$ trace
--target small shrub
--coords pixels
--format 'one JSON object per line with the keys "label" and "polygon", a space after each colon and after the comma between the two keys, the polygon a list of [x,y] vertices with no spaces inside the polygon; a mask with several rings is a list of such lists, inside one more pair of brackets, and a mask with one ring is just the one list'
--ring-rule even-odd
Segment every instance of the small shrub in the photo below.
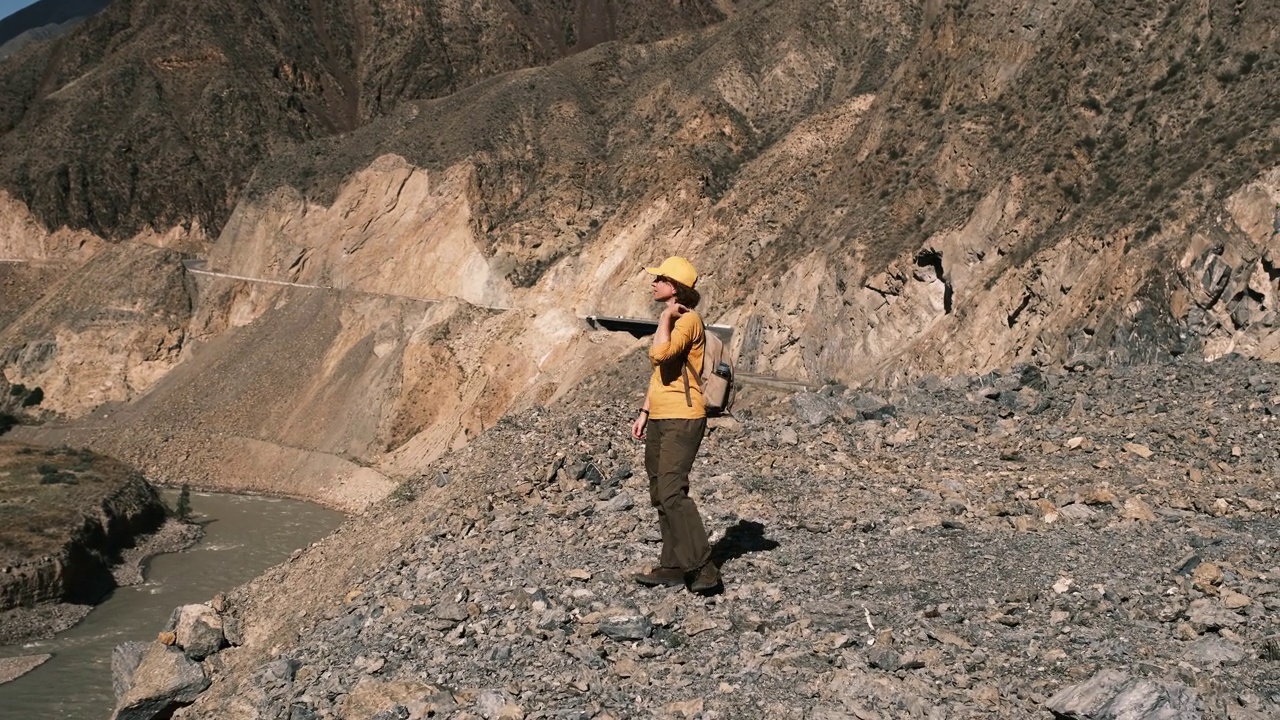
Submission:
{"label": "small shrub", "polygon": [[42,475],[40,482],[43,485],[63,484],[68,485],[74,485],[78,484],[78,478],[72,473],[59,471],[49,475]]}
{"label": "small shrub", "polygon": [[37,465],[36,472],[43,476],[50,476],[58,474],[60,471],[58,467],[45,463]]}
{"label": "small shrub", "polygon": [[22,402],[22,407],[32,407],[40,404],[43,400],[44,396],[42,388],[36,387],[29,392]]}
{"label": "small shrub", "polygon": [[1243,56],[1239,72],[1241,76],[1249,74],[1253,69],[1260,57],[1258,53],[1250,51]]}
{"label": "small shrub", "polygon": [[191,515],[190,492],[190,486],[184,483],[181,487],[175,511],[176,516],[181,520],[185,520],[189,519]]}

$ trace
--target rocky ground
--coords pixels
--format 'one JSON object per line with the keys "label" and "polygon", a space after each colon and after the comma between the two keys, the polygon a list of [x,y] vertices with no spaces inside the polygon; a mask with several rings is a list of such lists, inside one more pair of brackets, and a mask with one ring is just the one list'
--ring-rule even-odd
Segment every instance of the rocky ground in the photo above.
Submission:
{"label": "rocky ground", "polygon": [[587,384],[572,403],[510,417],[397,492],[387,504],[217,603],[232,647],[203,661],[214,685],[176,717],[373,718],[735,717],[887,718],[909,717],[1280,718],[1280,530],[1276,426],[1280,412],[1280,368],[1231,356],[1216,362],[1097,369],[1088,358],[1056,374],[1028,368],[976,378],[931,380],[880,395],[832,386],[795,396],[748,387],[735,419],[721,422],[706,439],[692,482],[727,582],[713,597],[635,586],[628,577],[656,560],[659,539],[643,476],[641,446],[628,438],[638,359]]}

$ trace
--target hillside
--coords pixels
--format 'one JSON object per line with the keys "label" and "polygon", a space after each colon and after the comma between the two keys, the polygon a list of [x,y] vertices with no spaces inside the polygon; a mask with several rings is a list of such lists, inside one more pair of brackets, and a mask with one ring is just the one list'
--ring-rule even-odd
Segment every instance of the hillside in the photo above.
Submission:
{"label": "hillside", "polygon": [[711,431],[692,481],[726,578],[724,594],[704,599],[680,589],[646,589],[628,579],[656,558],[660,537],[647,497],[642,446],[625,435],[633,399],[620,393],[645,366],[639,352],[582,385],[597,403],[559,403],[509,416],[478,440],[427,468],[382,505],[216,604],[237,645],[204,662],[213,686],[174,718],[334,717],[359,718],[892,718],[1265,719],[1280,714],[1280,514],[1274,478],[1280,462],[1270,436],[1280,415],[1280,376],[1275,365],[1240,359],[1042,374],[1034,369],[916,384],[878,398],[834,387],[796,396],[756,393],[736,421]]}
{"label": "hillside", "polygon": [[[501,72],[512,56],[482,42],[466,84],[409,86],[383,105],[370,104],[370,65],[348,107],[322,92],[285,122],[255,109],[244,125],[248,145],[206,136],[238,170],[198,168],[199,181],[170,173],[173,151],[150,145],[138,157],[164,163],[165,183],[142,182],[161,170],[138,166],[134,197],[153,191],[161,205],[133,204],[126,215],[93,211],[113,238],[149,227],[117,247],[144,244],[200,251],[205,231],[222,228],[207,250],[209,268],[306,288],[189,276],[192,320],[176,349],[137,385],[82,375],[30,348],[93,347],[117,365],[133,352],[112,333],[155,330],[58,329],[60,314],[4,331],[6,374],[28,386],[66,389],[49,393],[49,408],[81,417],[101,402],[136,398],[144,388],[157,388],[129,425],[89,422],[49,430],[45,439],[75,438],[161,474],[183,468],[207,485],[245,487],[229,469],[248,443],[297,467],[296,451],[322,454],[307,481],[256,480],[256,488],[319,498],[356,475],[382,489],[508,412],[568,389],[578,372],[560,373],[553,358],[570,358],[586,346],[585,314],[647,315],[643,274],[638,269],[679,251],[703,267],[708,317],[736,326],[734,349],[744,371],[806,380],[898,384],[931,374],[979,373],[1020,362],[1052,367],[1080,356],[1093,362],[1158,362],[1183,355],[1212,358],[1233,352],[1274,360],[1280,349],[1277,200],[1280,197],[1271,7],[757,3],[703,30],[652,42],[607,42],[544,66]],[[88,206],[49,196],[49,202],[9,198],[1,244],[19,256],[77,265],[107,245],[90,223],[57,215]],[[240,352],[221,357],[219,348],[288,357],[302,318],[329,329],[337,341],[300,374],[260,388],[233,369]],[[29,148],[3,157],[33,169],[40,153],[71,153],[77,141],[39,146],[23,139],[27,131],[49,132],[97,96],[76,83],[56,114],[37,112],[41,100],[0,140]],[[452,322],[442,346],[418,313],[451,296],[489,308],[516,308],[502,318]],[[119,42],[91,73],[146,49],[152,59],[176,20],[162,12],[135,28],[156,42]],[[143,113],[127,132],[145,132],[150,143],[169,131],[148,130],[146,118],[194,117],[218,94],[164,93],[166,108],[186,97],[183,112]],[[301,436],[292,424],[242,419],[242,396],[309,418]],[[268,26],[242,19],[218,24],[214,5],[196,10],[194,37],[224,43],[231,27]],[[114,21],[119,5],[67,39],[68,47],[88,47]],[[631,37],[674,30],[675,16],[633,17]],[[165,371],[211,347],[202,368],[159,382]],[[219,184],[210,197],[236,201],[224,223],[219,205],[180,197]],[[33,68],[53,67],[36,55],[6,64],[8,83]],[[170,406],[187,408],[191,432],[171,433]],[[278,93],[277,80],[236,85],[244,93]],[[428,410],[421,395],[447,388],[447,400]],[[329,386],[340,376],[366,378],[339,392]],[[351,431],[340,420],[350,411],[369,416]],[[243,58],[226,67],[264,67],[274,60]],[[282,143],[253,150],[250,145],[281,133]],[[333,290],[332,301],[313,306],[312,293]],[[484,348],[517,347],[502,361]],[[423,368],[444,364],[442,383]],[[480,391],[487,397],[482,410],[469,409]],[[241,108],[273,107],[250,97]]]}
{"label": "hillside", "polygon": [[255,167],[285,145],[347,132],[395,108],[402,99],[443,96],[502,72],[542,64],[611,39],[650,40],[722,17],[707,1],[641,10],[610,0],[541,0],[537,2],[429,3],[326,1],[300,4],[276,0],[260,3],[117,0],[63,39],[28,46],[0,64],[0,188],[26,204],[45,227],[69,226],[119,240],[150,228],[164,233],[176,226],[217,234]]}

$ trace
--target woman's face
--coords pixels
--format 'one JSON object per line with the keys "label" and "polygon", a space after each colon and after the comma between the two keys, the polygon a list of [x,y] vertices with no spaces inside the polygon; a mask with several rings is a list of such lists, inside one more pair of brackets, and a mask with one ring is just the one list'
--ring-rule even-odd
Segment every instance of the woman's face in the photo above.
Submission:
{"label": "woman's face", "polygon": [[662,276],[656,276],[652,282],[653,298],[655,302],[664,302],[674,297],[675,293],[675,286],[670,280]]}

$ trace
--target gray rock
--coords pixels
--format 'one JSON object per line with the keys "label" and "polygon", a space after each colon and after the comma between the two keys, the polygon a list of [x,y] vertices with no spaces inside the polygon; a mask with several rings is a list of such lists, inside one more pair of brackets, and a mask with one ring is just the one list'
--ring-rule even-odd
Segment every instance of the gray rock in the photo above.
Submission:
{"label": "gray rock", "polygon": [[292,658],[283,658],[274,662],[267,666],[267,673],[270,677],[287,682],[293,682],[296,675],[297,670],[301,667],[301,663],[297,660]]}
{"label": "gray rock", "polygon": [[493,720],[499,717],[503,709],[508,703],[506,695],[503,691],[490,689],[481,692],[477,698],[476,703],[476,709],[479,714],[487,720]]}
{"label": "gray rock", "polygon": [[1280,661],[1280,635],[1274,635],[1263,638],[1261,643],[1262,647],[1262,651],[1261,655],[1263,659],[1275,662]]}
{"label": "gray rock", "polygon": [[1196,720],[1202,717],[1201,700],[1194,690],[1178,683],[1153,681],[1149,679],[1132,677],[1119,670],[1110,669],[1101,671],[1085,682],[1064,688],[1048,700],[1044,705],[1059,718],[1069,720]]}
{"label": "gray rock", "polygon": [[114,647],[111,658],[111,666],[114,695],[118,699],[124,694],[133,683],[133,677],[145,654],[150,644],[146,642],[130,641]]}
{"label": "gray rock", "polygon": [[1200,632],[1234,627],[1240,624],[1241,618],[1234,612],[1222,606],[1218,600],[1211,598],[1200,598],[1192,602],[1187,612],[1188,621]]}
{"label": "gray rock", "polygon": [[556,457],[545,473],[544,478],[544,482],[547,483],[556,482],[558,471],[564,466],[566,458],[562,455]]}
{"label": "gray rock", "polygon": [[1064,519],[1073,522],[1082,522],[1087,520],[1097,514],[1097,512],[1084,503],[1071,503],[1058,508],[1059,515]]}
{"label": "gray rock", "polygon": [[852,398],[851,403],[860,419],[869,421],[886,420],[896,415],[896,408],[883,397],[868,393],[859,393]]}
{"label": "gray rock", "polygon": [[634,501],[630,494],[626,492],[621,492],[600,506],[599,510],[603,512],[622,512],[633,508],[635,505]]}
{"label": "gray rock", "polygon": [[147,650],[133,675],[133,683],[119,699],[116,709],[112,716],[113,720],[151,720],[158,717],[167,717],[176,708],[193,702],[200,693],[210,685],[210,681],[201,667],[180,651],[154,642]]}
{"label": "gray rock", "polygon": [[604,476],[600,469],[593,463],[590,462],[584,465],[582,476],[579,478],[592,485],[601,485],[604,481]]}
{"label": "gray rock", "polygon": [[225,615],[222,617],[223,627],[223,634],[228,644],[232,646],[238,646],[242,645],[244,640],[240,620],[233,615]]}
{"label": "gray rock", "polygon": [[598,628],[601,633],[614,640],[641,640],[649,637],[652,631],[652,623],[649,618],[633,611],[621,611],[615,610],[604,617],[600,622]]}
{"label": "gray rock", "polygon": [[810,426],[819,426],[831,420],[835,413],[835,407],[833,402],[830,398],[814,393],[798,393],[792,396],[791,401],[794,411],[799,418]]}
{"label": "gray rock", "polygon": [[1021,364],[1013,368],[1014,375],[1017,379],[1019,387],[1033,389],[1041,392],[1047,388],[1047,382],[1045,377],[1039,368],[1033,365],[1027,364]]}
{"label": "gray rock", "polygon": [[877,645],[871,648],[867,654],[868,661],[871,666],[888,672],[893,672],[897,670],[901,667],[901,659],[900,655],[889,647]]}
{"label": "gray rock", "polygon": [[438,619],[454,622],[460,622],[468,618],[468,613],[465,607],[458,603],[450,602],[441,602],[436,604],[433,610],[434,617]]}
{"label": "gray rock", "polygon": [[1202,667],[1229,666],[1239,664],[1245,657],[1246,653],[1242,647],[1224,638],[1214,635],[1199,638],[1189,646],[1184,656],[1187,661]]}
{"label": "gray rock", "polygon": [[225,640],[222,620],[212,608],[203,604],[183,605],[175,610],[176,621],[174,630],[177,644],[191,659],[200,660],[216,652],[224,646]]}

